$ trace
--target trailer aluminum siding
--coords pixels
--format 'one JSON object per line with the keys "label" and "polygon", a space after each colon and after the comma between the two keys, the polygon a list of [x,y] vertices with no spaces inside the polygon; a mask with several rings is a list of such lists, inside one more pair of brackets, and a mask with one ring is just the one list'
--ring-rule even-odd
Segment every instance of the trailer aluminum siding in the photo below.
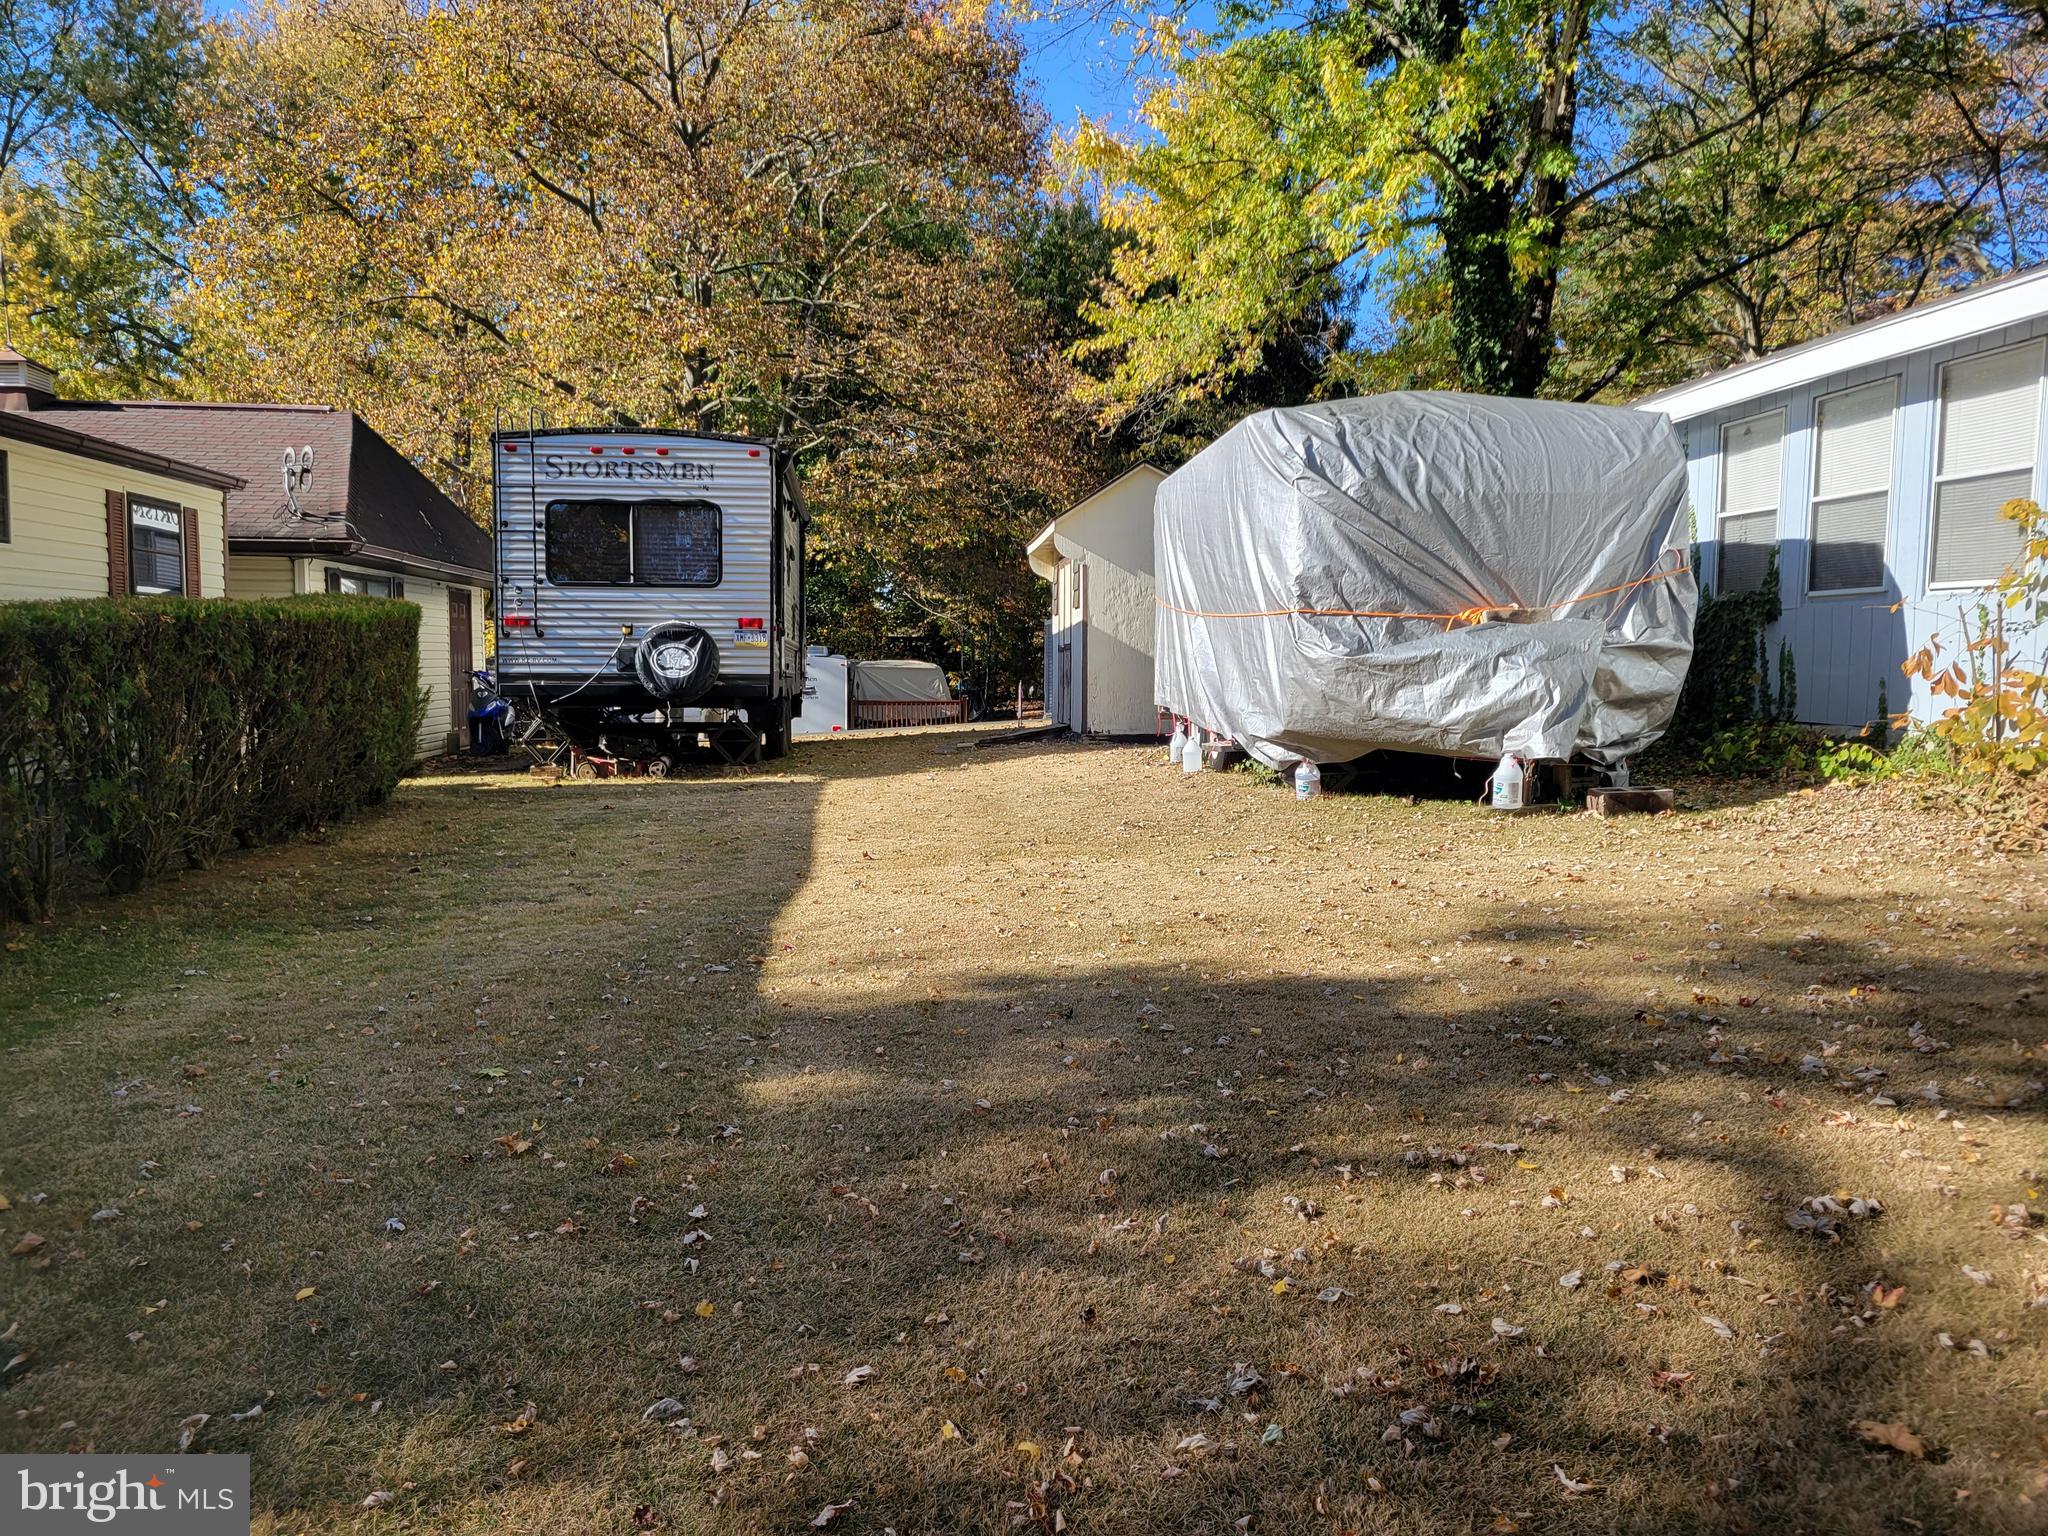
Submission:
{"label": "trailer aluminum siding", "polygon": [[[794,542],[776,539],[777,517],[797,518],[778,498],[778,459],[771,447],[681,433],[547,432],[502,434],[495,445],[495,532],[498,567],[498,674],[501,686],[576,685],[596,677],[594,692],[629,668],[636,638],[658,623],[677,620],[702,626],[718,644],[720,693],[735,684],[743,695],[779,695],[775,658],[800,641],[799,622],[777,607],[777,597],[794,606],[775,576],[779,552],[794,566]],[[565,585],[548,577],[544,520],[551,501],[709,500],[720,510],[720,578],[715,586]],[[504,617],[530,616],[532,627],[506,628]],[[635,638],[622,641],[621,624],[632,624]],[[793,589],[798,573],[792,568],[786,580]]]}

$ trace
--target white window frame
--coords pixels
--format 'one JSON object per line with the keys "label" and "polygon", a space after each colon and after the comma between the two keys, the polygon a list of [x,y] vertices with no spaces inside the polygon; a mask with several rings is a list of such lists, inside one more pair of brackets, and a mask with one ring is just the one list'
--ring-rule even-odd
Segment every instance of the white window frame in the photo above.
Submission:
{"label": "white window frame", "polygon": [[[1787,414],[1783,406],[1754,413],[1723,424],[1720,430],[1716,468],[1717,480],[1715,523],[1715,591],[1717,596],[1725,591],[1724,551],[1728,546],[1722,532],[1725,521],[1731,517],[1752,517],[1765,510],[1760,508],[1732,512],[1727,505],[1728,481],[1728,443],[1730,434],[1743,427],[1775,417],[1779,426],[1778,490],[1770,513],[1777,519],[1771,549],[1781,550],[1784,507],[1784,460]],[[1783,570],[1779,571],[1782,591]]]}
{"label": "white window frame", "polygon": [[[193,534],[180,506],[157,497],[131,494],[125,497],[124,511],[127,522],[127,596],[190,596],[186,590],[189,565],[187,541]],[[177,549],[178,584],[176,588],[138,585],[134,576],[138,527],[155,536],[174,538]],[[138,516],[138,512],[150,514],[147,518]]]}
{"label": "white window frame", "polygon": [[323,590],[333,595],[379,595],[345,593],[341,586],[342,581],[353,580],[359,583],[381,583],[388,589],[384,596],[404,600],[406,596],[403,578],[391,572],[362,570],[329,565],[323,580]]}
{"label": "white window frame", "polygon": [[[1812,413],[1808,508],[1806,535],[1808,550],[1802,585],[1803,596],[1818,600],[1883,593],[1889,589],[1883,582],[1868,587],[1815,589],[1812,585],[1813,552],[1817,545],[1819,510],[1823,503],[1850,499],[1882,490],[1885,495],[1885,526],[1880,549],[1880,569],[1888,569],[1891,559],[1890,522],[1895,502],[1899,448],[1899,404],[1903,394],[1903,377],[1895,374],[1834,390],[1815,399]],[[1890,429],[1891,449],[1882,484],[1862,490],[1822,497],[1819,492],[1822,410],[1827,401],[1880,385],[1891,386]],[[1929,559],[1931,568],[1933,542],[1930,538]]]}
{"label": "white window frame", "polygon": [[2006,352],[2033,349],[2039,356],[2048,352],[2048,339],[2034,337],[2012,344],[1947,360],[1937,369],[1931,489],[1928,503],[1925,571],[1927,592],[1978,592],[1988,590],[1998,580],[1997,574],[1979,580],[1940,583],[1934,580],[1939,532],[1940,487],[1947,481],[1975,479],[2026,468],[2030,475],[2028,494],[2033,496],[2039,489],[2041,445],[2041,398],[2043,370],[2048,370],[2048,355],[2044,355],[2034,380],[2034,454],[2029,463],[1976,469],[1964,474],[1943,475],[1941,466],[1947,419],[1946,381],[1950,368],[1979,362]]}

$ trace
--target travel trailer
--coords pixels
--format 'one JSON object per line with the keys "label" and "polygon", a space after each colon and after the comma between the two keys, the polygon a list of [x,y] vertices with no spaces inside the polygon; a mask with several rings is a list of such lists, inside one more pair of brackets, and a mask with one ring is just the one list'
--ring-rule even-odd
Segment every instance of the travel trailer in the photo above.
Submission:
{"label": "travel trailer", "polygon": [[783,756],[803,695],[803,540],[806,515],[789,459],[771,445],[741,438],[670,431],[536,428],[494,434],[498,687],[515,708],[540,714],[582,752],[663,764],[701,739],[729,754],[736,734],[745,744],[740,760]]}

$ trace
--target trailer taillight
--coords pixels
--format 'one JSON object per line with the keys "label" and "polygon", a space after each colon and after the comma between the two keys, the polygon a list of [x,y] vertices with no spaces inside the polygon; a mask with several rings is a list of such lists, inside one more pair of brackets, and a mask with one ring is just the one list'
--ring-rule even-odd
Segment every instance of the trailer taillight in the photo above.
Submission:
{"label": "trailer taillight", "polygon": [[502,618],[502,627],[506,629],[526,629],[533,627],[533,620],[531,616],[521,615],[507,615]]}
{"label": "trailer taillight", "polygon": [[743,630],[760,630],[764,628],[764,619],[757,617],[738,618],[737,627]]}

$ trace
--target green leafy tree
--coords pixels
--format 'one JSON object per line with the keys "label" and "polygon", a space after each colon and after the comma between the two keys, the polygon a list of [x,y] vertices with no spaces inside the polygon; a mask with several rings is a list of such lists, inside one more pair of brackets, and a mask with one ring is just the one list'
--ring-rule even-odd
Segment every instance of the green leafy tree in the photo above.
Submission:
{"label": "green leafy tree", "polygon": [[1572,227],[1558,324],[1564,343],[1550,385],[1555,392],[1589,399],[1613,388],[1632,393],[1765,353],[2048,253],[2048,52],[2014,16],[1986,7],[1964,24],[1925,24],[1920,7],[1812,4],[1805,0],[1733,0],[1647,9],[1588,61],[1588,93],[1614,147],[1586,152],[1583,175],[1602,187]]}
{"label": "green leafy tree", "polygon": [[199,206],[189,178],[191,115],[208,69],[204,24],[192,0],[0,0],[0,49],[13,66],[0,107],[0,233],[8,263],[9,320],[16,344],[57,370],[66,391],[77,395],[150,393],[176,387],[189,338],[169,314],[173,295],[184,275],[182,242]]}
{"label": "green leafy tree", "polygon": [[[1698,0],[1625,10],[1581,0],[1359,0],[1290,12],[1260,0],[1226,7],[1209,31],[1169,18],[1145,34],[1142,51],[1162,76],[1131,136],[1084,124],[1063,149],[1070,176],[1097,189],[1109,227],[1126,236],[1078,354],[1107,364],[1088,394],[1108,419],[1213,396],[1252,369],[1284,325],[1332,283],[1353,300],[1370,291],[1389,322],[1366,356],[1332,353],[1321,385],[1448,383],[1483,392],[1595,394],[1719,360],[1714,346],[1731,323],[1753,353],[1984,271],[2023,264],[2041,254],[2038,41],[2009,10],[1938,11],[1904,0],[1847,7],[1810,0]],[[1761,299],[1765,312],[1745,333],[1741,307]]]}

